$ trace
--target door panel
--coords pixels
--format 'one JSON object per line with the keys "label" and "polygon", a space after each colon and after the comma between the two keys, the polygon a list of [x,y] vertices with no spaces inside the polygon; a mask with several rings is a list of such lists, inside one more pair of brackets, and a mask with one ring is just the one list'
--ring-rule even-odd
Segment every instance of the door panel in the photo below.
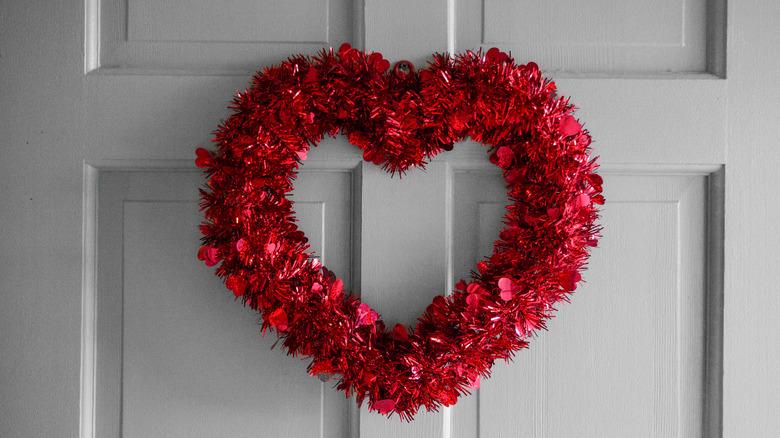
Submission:
{"label": "door panel", "polygon": [[[267,436],[344,436],[348,435],[350,402],[331,388],[332,384],[308,376],[305,362],[285,356],[279,348],[273,349],[275,336],[261,337],[257,314],[236,303],[210,269],[192,261],[198,247],[200,216],[196,189],[203,183],[200,171],[103,171],[99,181],[99,241],[98,326],[97,437],[169,437],[258,436],[258,431]],[[351,230],[352,169],[308,169],[300,174],[294,196],[301,225],[311,239],[313,250],[350,284],[352,251]]]}
{"label": "door panel", "polygon": [[[496,364],[492,378],[484,382],[471,404],[459,404],[454,407],[455,437],[500,436],[564,437],[569,436],[617,437],[628,436],[700,436],[703,404],[705,275],[705,214],[707,202],[708,182],[704,176],[643,176],[623,175],[605,170],[606,197],[610,200],[604,209],[602,222],[608,231],[595,251],[585,278],[588,283],[577,289],[570,304],[561,305],[558,315],[549,324],[550,331],[538,334],[529,350],[520,352],[512,365]],[[471,173],[466,175],[481,190],[470,201],[477,207],[461,215],[464,226],[490,221],[493,229],[500,216],[500,184],[494,182],[495,194],[485,196],[484,176]],[[471,244],[484,254],[495,236],[490,235]],[[636,224],[644,224],[640,233]]]}
{"label": "door panel", "polygon": [[707,67],[707,0],[666,0],[652,1],[600,0],[585,2],[570,0],[559,0],[542,3],[528,0],[458,0],[458,43],[459,47],[498,46],[510,50],[518,59],[533,59],[548,71],[562,71],[582,73],[600,72],[635,73],[704,72]]}
{"label": "door panel", "polygon": [[155,1],[151,0],[86,0],[86,72],[113,74],[141,74],[160,73],[189,75],[198,74],[247,74],[257,69],[258,65],[275,62],[297,52],[313,52],[325,46],[333,46],[352,39],[353,25],[353,4],[348,0],[236,0],[228,2],[213,2],[206,0]]}

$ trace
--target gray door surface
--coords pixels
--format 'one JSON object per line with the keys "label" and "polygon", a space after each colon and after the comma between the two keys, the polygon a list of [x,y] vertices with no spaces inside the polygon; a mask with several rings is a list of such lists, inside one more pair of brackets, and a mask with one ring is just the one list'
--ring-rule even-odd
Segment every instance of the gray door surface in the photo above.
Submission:
{"label": "gray door surface", "polygon": [[[35,3],[11,0],[0,2],[0,282],[0,437],[146,438],[151,437],[550,437],[769,437],[778,435],[780,326],[777,322],[778,207],[775,169],[780,163],[780,88],[777,84],[780,5],[769,0],[755,0],[726,5],[726,0],[589,1],[465,0],[414,1],[342,0],[73,0]],[[273,348],[274,336],[261,337],[256,315],[236,303],[212,271],[196,260],[199,235],[198,188],[205,180],[193,163],[195,146],[206,146],[234,91],[245,88],[253,70],[346,41],[361,49],[380,51],[393,62],[404,59],[422,67],[432,53],[499,47],[521,62],[533,60],[579,108],[577,115],[592,133],[604,180],[603,237],[572,300],[512,363],[498,363],[480,389],[438,413],[420,413],[412,424],[371,413],[306,372],[306,362]],[[412,323],[435,295],[446,293],[492,248],[506,201],[502,179],[478,143],[467,141],[399,180],[368,162],[343,138],[325,139],[303,164],[293,197],[302,226],[322,260],[389,323]]]}

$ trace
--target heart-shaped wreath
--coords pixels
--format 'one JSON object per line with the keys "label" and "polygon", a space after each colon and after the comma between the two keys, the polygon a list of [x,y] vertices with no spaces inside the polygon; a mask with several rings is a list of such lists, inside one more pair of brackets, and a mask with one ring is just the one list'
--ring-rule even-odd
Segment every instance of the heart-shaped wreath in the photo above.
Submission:
{"label": "heart-shaped wreath", "polygon": [[[207,187],[201,191],[203,245],[197,256],[209,266],[220,264],[216,271],[236,297],[263,315],[263,332],[273,327],[291,356],[310,356],[309,374],[338,378],[337,388],[361,402],[368,397],[369,409],[411,420],[421,405],[430,410],[456,403],[458,396],[477,386],[497,359],[510,359],[552,315],[555,306],[575,289],[588,256],[588,247],[596,245],[598,233],[596,204],[603,204],[602,179],[596,173],[596,160],[589,157],[590,136],[573,116],[570,101],[557,96],[555,84],[543,77],[535,63],[520,65],[498,48],[451,57],[437,53],[427,67],[416,73],[409,62],[399,62],[393,70],[380,53],[364,53],[344,44],[335,54],[332,49],[311,58],[299,55],[256,74],[249,89],[236,95],[230,108],[234,113],[215,132],[216,153],[198,148],[196,164],[208,173]],[[469,281],[460,280],[451,294],[435,297],[413,328],[397,324],[389,331],[375,310],[344,290],[342,281],[315,258],[294,216],[293,203],[289,198],[298,167],[325,134],[334,136],[340,133],[363,152],[363,158],[395,174],[423,165],[429,159],[467,136],[485,145],[491,161],[502,169],[510,203],[493,254],[479,262]]]}

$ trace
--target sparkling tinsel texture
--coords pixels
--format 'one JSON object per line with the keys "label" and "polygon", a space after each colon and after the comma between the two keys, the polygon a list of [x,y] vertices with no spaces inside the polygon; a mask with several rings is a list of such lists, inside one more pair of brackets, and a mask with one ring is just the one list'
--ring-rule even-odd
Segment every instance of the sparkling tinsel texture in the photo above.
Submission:
{"label": "sparkling tinsel texture", "polygon": [[[309,373],[338,380],[337,388],[383,414],[396,414],[410,421],[421,406],[430,411],[456,403],[458,397],[476,387],[497,359],[510,359],[551,316],[555,305],[576,289],[590,248],[598,243],[597,204],[603,204],[602,181],[589,154],[590,136],[572,115],[573,105],[556,94],[555,84],[543,77],[534,62],[518,66],[510,56],[496,49],[454,56],[436,54],[426,68],[416,72],[411,64],[401,62],[393,70],[380,53],[364,53],[345,44],[335,53],[330,49],[314,57],[296,56],[256,74],[249,89],[234,96],[231,116],[215,131],[216,152],[198,148],[196,164],[207,172],[207,185],[201,192],[203,246],[197,255],[221,277],[238,300],[261,313],[263,331],[274,329],[290,355],[310,357]],[[363,151],[363,158],[393,173],[404,173],[468,137],[484,145],[491,161],[503,171],[509,199],[504,224],[491,256],[480,261],[469,279],[459,281],[451,294],[435,297],[414,327],[386,327],[378,313],[343,288],[343,281],[317,261],[296,221],[290,195],[299,166],[324,136],[340,134]]]}

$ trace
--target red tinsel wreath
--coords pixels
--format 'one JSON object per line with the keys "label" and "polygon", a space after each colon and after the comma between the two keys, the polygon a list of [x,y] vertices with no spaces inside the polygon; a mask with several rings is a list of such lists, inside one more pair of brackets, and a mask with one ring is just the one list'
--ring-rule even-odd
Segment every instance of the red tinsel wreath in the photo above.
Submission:
{"label": "red tinsel wreath", "polygon": [[[263,315],[262,331],[273,327],[291,356],[310,356],[309,373],[338,378],[337,388],[361,402],[368,397],[369,409],[410,420],[422,405],[429,411],[454,404],[458,397],[476,386],[497,359],[510,359],[551,316],[555,305],[575,290],[590,247],[598,243],[597,204],[603,204],[601,176],[597,175],[595,159],[589,158],[590,135],[571,114],[574,106],[556,94],[555,84],[543,77],[535,63],[520,65],[498,48],[483,52],[467,52],[454,58],[437,53],[427,67],[416,73],[412,65],[403,61],[392,70],[380,53],[364,53],[345,44],[337,52],[325,51],[313,58],[298,55],[256,74],[249,89],[236,95],[231,106],[233,113],[215,132],[216,153],[198,148],[196,164],[208,172],[207,188],[201,191],[203,245],[197,256],[209,266],[219,265],[216,271],[236,297]],[[490,161],[502,169],[510,202],[493,254],[479,262],[469,281],[460,280],[449,296],[436,296],[414,327],[386,327],[377,312],[344,290],[342,281],[314,258],[303,232],[297,226],[290,194],[299,165],[324,136],[341,134],[363,151],[363,158],[397,174],[424,165],[427,160],[468,136],[486,146]]]}

